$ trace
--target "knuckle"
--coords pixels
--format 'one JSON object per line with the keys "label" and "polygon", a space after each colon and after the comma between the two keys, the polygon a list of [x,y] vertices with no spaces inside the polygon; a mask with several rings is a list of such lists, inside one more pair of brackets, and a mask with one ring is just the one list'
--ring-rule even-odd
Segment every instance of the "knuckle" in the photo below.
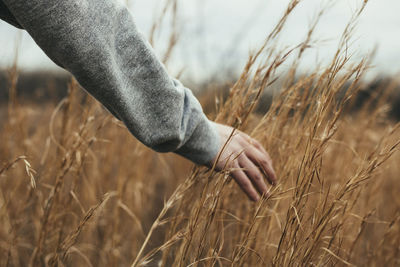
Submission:
{"label": "knuckle", "polygon": [[266,158],[262,158],[260,161],[260,163],[264,166],[268,166],[269,168],[269,163],[267,159]]}
{"label": "knuckle", "polygon": [[259,165],[262,165],[259,167],[265,167],[263,168],[268,167],[269,167],[269,163],[268,159],[267,159],[264,157],[259,157],[258,160]]}
{"label": "knuckle", "polygon": [[254,146],[255,146],[260,149],[263,148],[260,142],[254,139],[253,140]]}
{"label": "knuckle", "polygon": [[238,140],[239,144],[242,144],[240,145],[245,146],[246,145],[247,147],[247,141],[243,136],[239,136]]}
{"label": "knuckle", "polygon": [[254,176],[253,177],[254,181],[259,182],[263,180],[263,179],[260,175],[256,175]]}
{"label": "knuckle", "polygon": [[237,164],[234,163],[236,162],[230,162],[227,164],[227,168],[231,175],[233,176],[237,176],[238,170],[239,168]]}
{"label": "knuckle", "polygon": [[241,161],[245,160],[245,156],[246,158],[245,153],[240,153],[238,156],[238,160]]}
{"label": "knuckle", "polygon": [[246,134],[242,132],[241,131],[240,136],[244,141],[248,141],[252,139]]}

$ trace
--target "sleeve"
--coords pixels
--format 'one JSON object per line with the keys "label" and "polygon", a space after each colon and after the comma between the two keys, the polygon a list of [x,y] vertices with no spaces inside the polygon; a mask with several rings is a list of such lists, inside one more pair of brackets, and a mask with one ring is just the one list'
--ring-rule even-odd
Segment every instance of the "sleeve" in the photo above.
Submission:
{"label": "sleeve", "polygon": [[123,121],[132,134],[147,146],[159,152],[175,152],[198,164],[208,164],[219,151],[221,144],[214,125],[204,114],[201,106],[190,90],[186,88],[178,81],[171,78],[149,44],[137,30],[131,14],[123,4],[115,0],[3,0],[20,25],[28,31],[35,41],[54,62],[72,73],[80,84],[118,118]]}
{"label": "sleeve", "polygon": [[1,19],[14,26],[21,29],[22,28],[21,26],[9,10],[5,5],[2,0],[0,0],[0,19]]}

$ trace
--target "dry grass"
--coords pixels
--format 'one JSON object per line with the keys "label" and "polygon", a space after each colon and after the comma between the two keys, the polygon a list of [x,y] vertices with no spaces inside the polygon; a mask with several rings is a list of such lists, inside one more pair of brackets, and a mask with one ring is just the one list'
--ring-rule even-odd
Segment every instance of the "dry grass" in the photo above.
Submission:
{"label": "dry grass", "polygon": [[[216,103],[216,120],[244,130],[260,141],[271,154],[279,179],[278,185],[272,189],[272,195],[256,204],[249,202],[225,172],[217,174],[203,168],[199,168],[172,154],[156,154],[133,139],[122,124],[105,112],[98,103],[82,93],[75,82],[71,83],[69,96],[56,106],[45,104],[40,107],[20,104],[14,92],[10,94],[8,113],[0,131],[0,266],[48,266],[46,265],[89,266],[282,266],[315,265],[399,266],[400,262],[400,186],[398,180],[400,172],[398,146],[400,138],[399,125],[387,120],[389,87],[375,95],[376,106],[371,111],[368,100],[357,112],[348,112],[358,91],[363,87],[362,77],[369,63],[365,60],[355,64],[350,62],[346,45],[351,37],[358,12],[346,28],[331,65],[295,80],[297,64],[312,41],[312,29],[303,43],[296,47],[278,51],[275,43],[288,16],[300,1],[292,1],[286,12],[260,50],[251,56],[239,80],[232,88],[227,99]],[[265,115],[252,112],[262,93],[272,85],[282,64],[293,54],[295,59],[291,70],[282,78],[284,86]],[[17,73],[11,73],[10,92],[14,91]]]}

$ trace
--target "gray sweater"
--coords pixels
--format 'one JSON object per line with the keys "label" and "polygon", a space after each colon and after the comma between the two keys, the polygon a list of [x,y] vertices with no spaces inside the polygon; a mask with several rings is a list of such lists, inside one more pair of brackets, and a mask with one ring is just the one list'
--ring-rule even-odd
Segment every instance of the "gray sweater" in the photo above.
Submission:
{"label": "gray sweater", "polygon": [[17,27],[25,29],[46,54],[57,64],[72,73],[79,83],[114,115],[125,123],[130,132],[145,145],[159,152],[175,152],[198,164],[208,164],[219,151],[221,144],[214,125],[203,113],[201,106],[190,90],[184,87],[179,81],[172,79],[155,55],[150,45],[138,31],[131,15],[125,6],[116,0],[0,0],[0,18]]}

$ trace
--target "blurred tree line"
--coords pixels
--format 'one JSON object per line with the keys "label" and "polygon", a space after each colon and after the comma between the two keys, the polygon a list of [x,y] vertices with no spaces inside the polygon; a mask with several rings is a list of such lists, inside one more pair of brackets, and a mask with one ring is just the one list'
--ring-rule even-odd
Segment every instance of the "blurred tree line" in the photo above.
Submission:
{"label": "blurred tree line", "polygon": [[[72,78],[70,74],[59,72],[19,72],[17,78],[17,84],[16,89],[18,98],[24,101],[40,102],[45,101],[58,101],[67,95],[68,89],[68,84]],[[9,89],[11,85],[11,74],[7,71],[0,71],[0,105],[4,105],[9,99]]]}
{"label": "blurred tree line", "polygon": [[[20,72],[18,75],[16,89],[18,98],[24,102],[37,103],[49,102],[52,101],[57,102],[67,95],[68,91],[68,84],[71,80],[71,74],[60,72],[42,72]],[[374,99],[377,94],[389,94],[387,98],[390,109],[389,113],[392,118],[396,120],[400,120],[400,86],[394,83],[392,78],[379,78],[370,83],[364,85],[354,100],[353,108],[357,109],[366,103],[371,106],[372,111],[376,103]],[[214,105],[210,99],[216,96],[221,96],[226,97],[229,91],[230,85],[234,83],[235,79],[231,77],[226,81],[222,82],[221,80],[209,81],[199,85],[196,91],[201,99],[210,98],[207,100],[203,101],[205,110],[209,111]],[[10,75],[9,71],[0,71],[0,106],[4,105],[9,101]],[[260,113],[264,113],[269,107],[272,101],[272,95],[267,93],[262,97],[257,109]],[[385,91],[390,89],[390,93]]]}

